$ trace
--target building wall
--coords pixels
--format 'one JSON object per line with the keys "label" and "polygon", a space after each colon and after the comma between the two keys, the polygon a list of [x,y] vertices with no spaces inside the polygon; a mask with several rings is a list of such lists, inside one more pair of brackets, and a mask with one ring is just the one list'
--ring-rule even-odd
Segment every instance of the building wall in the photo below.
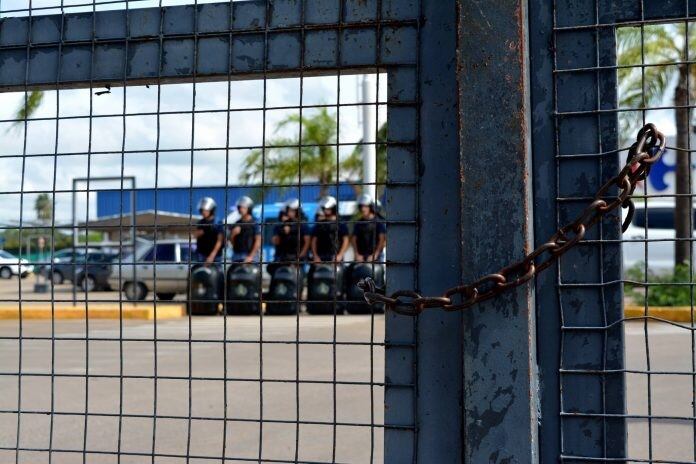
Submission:
{"label": "building wall", "polygon": [[[281,202],[290,197],[301,197],[301,201],[310,202],[316,201],[320,197],[321,187],[316,185],[302,187],[300,192],[295,188],[270,188],[263,194],[260,188],[251,186],[237,187],[185,188],[157,188],[157,200],[155,205],[155,189],[136,189],[136,211],[155,210],[184,214],[197,214],[196,208],[198,200],[202,197],[209,196],[215,199],[221,210],[226,204],[228,209],[234,205],[237,198],[243,195],[248,195],[258,202],[271,203]],[[97,192],[97,217],[103,217],[129,213],[131,209],[131,190],[103,190]],[[343,202],[355,199],[355,190],[353,185],[347,184],[328,187],[328,193],[333,195]],[[227,199],[224,197],[227,191]]]}

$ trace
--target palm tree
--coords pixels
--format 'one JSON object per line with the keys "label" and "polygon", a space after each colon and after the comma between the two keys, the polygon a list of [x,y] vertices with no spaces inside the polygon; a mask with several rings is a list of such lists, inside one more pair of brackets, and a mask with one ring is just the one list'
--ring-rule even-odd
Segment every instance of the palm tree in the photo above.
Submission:
{"label": "palm tree", "polygon": [[48,194],[44,193],[39,194],[35,201],[34,208],[38,220],[45,223],[49,223],[51,221],[53,214],[53,204],[52,200]]}
{"label": "palm tree", "polygon": [[16,119],[12,127],[18,127],[24,124],[24,121],[37,111],[42,102],[44,95],[42,91],[35,90],[28,92],[25,96],[25,100],[20,105],[16,111],[15,119]]}
{"label": "palm tree", "polygon": [[334,181],[337,159],[335,149],[337,128],[335,116],[325,108],[321,108],[315,115],[311,116],[293,114],[280,121],[275,128],[276,133],[291,125],[301,125],[302,136],[301,141],[296,137],[278,136],[268,143],[265,151],[258,149],[251,152],[244,161],[242,171],[242,182],[251,183],[262,179],[268,183],[290,184],[298,181],[300,171],[303,180],[316,180],[322,185],[322,195],[326,193],[327,186]]}
{"label": "palm tree", "polygon": [[[696,35],[686,30],[693,29],[696,25],[687,28],[685,24],[675,24],[661,25],[657,24],[640,27],[626,27],[617,29],[618,71],[619,87],[622,108],[647,109],[652,106],[660,105],[676,83],[672,97],[675,108],[676,144],[676,194],[674,220],[676,233],[675,250],[675,266],[687,263],[690,258],[690,250],[692,203],[690,195],[690,167],[688,151],[690,131],[692,124],[689,103],[696,98],[696,68],[685,63],[692,58],[687,56],[687,50],[696,51]],[[620,126],[623,133],[632,132],[642,121],[641,112],[620,112]],[[643,64],[651,64],[645,67],[637,66]]]}
{"label": "palm tree", "polygon": [[[254,150],[244,160],[242,170],[242,182],[249,184],[263,179],[266,183],[286,185],[298,182],[300,171],[303,180],[317,181],[321,186],[321,195],[325,195],[330,185],[336,181],[338,161],[341,176],[359,178],[361,171],[361,154],[359,146],[343,160],[337,160],[336,149],[337,122],[335,115],[326,108],[321,108],[313,116],[290,115],[278,123],[275,129],[276,134],[289,126],[301,125],[301,142],[298,137],[278,136],[268,143],[265,152],[261,150]],[[383,182],[386,177],[386,148],[382,145],[378,145],[378,181]],[[378,134],[378,141],[383,142],[386,138],[386,126],[382,126]]]}
{"label": "palm tree", "polygon": [[[376,139],[377,145],[376,149],[377,161],[376,165],[377,171],[376,175],[377,181],[377,198],[382,196],[387,176],[387,149],[386,145],[387,139],[387,125],[385,122],[378,130]],[[353,151],[341,164],[342,172],[353,178],[360,179],[362,175],[362,167],[363,163],[362,158],[363,154],[360,144]]]}

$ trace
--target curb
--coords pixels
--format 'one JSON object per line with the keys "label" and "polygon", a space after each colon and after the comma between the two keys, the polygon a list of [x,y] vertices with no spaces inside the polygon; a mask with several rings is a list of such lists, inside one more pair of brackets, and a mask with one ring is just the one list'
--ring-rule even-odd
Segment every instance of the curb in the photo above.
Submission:
{"label": "curb", "polygon": [[91,303],[88,308],[84,305],[78,306],[56,304],[53,308],[48,302],[47,304],[28,304],[22,305],[21,310],[17,305],[5,306],[0,306],[0,320],[16,320],[20,319],[25,320],[48,320],[53,319],[57,320],[92,319],[109,319],[154,320],[156,315],[157,320],[181,318],[186,315],[185,304],[157,304],[155,313],[155,305],[141,304],[136,305],[130,304],[125,304],[121,307],[117,305],[108,305],[96,303]]}
{"label": "curb", "polygon": [[[648,316],[673,322],[692,322],[692,317],[694,318],[693,322],[696,322],[696,309],[692,310],[691,306],[684,306],[662,307],[652,306],[648,308]],[[624,311],[624,317],[629,318],[634,318],[645,317],[645,307],[636,305],[626,305]]]}

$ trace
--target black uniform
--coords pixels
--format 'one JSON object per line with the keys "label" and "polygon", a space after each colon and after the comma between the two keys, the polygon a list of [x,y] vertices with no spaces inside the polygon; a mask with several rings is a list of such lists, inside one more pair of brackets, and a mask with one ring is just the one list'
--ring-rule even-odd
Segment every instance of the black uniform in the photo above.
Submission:
{"label": "black uniform", "polygon": [[261,234],[260,226],[252,216],[249,220],[240,219],[235,223],[233,227],[240,227],[240,232],[233,238],[232,242],[235,260],[240,260],[245,258],[253,248],[255,237]]}
{"label": "black uniform", "polygon": [[[204,261],[211,254],[214,249],[220,234],[223,234],[223,227],[215,221],[215,218],[208,219],[202,218],[197,223],[196,229],[203,232],[197,239],[196,250],[200,261]],[[222,253],[222,248],[221,246],[216,255],[215,259],[220,260]]]}
{"label": "black uniform", "polygon": [[281,224],[276,225],[274,229],[274,236],[278,237],[279,242],[275,247],[275,261],[296,261],[302,249],[304,240],[308,233],[307,225],[298,221],[287,221]]}
{"label": "black uniform", "polygon": [[317,240],[316,247],[319,257],[323,261],[332,261],[340,249],[343,239],[349,235],[348,227],[343,223],[337,223],[335,219],[327,219],[317,222],[313,229],[312,234]]}
{"label": "black uniform", "polygon": [[380,235],[386,234],[386,228],[384,223],[379,221],[379,218],[376,217],[370,220],[361,219],[354,227],[353,234],[356,240],[357,250],[356,249],[357,254],[364,258],[366,258],[374,253],[378,244]]}

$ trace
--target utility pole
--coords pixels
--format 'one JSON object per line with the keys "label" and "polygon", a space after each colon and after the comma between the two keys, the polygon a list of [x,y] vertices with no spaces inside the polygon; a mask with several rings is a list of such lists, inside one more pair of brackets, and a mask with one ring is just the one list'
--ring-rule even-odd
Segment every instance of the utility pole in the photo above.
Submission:
{"label": "utility pole", "polygon": [[376,200],[376,162],[376,107],[374,82],[373,75],[369,74],[363,75],[361,98],[362,108],[363,144],[361,148],[363,161],[363,173],[362,180],[364,185],[362,191],[372,196]]}

